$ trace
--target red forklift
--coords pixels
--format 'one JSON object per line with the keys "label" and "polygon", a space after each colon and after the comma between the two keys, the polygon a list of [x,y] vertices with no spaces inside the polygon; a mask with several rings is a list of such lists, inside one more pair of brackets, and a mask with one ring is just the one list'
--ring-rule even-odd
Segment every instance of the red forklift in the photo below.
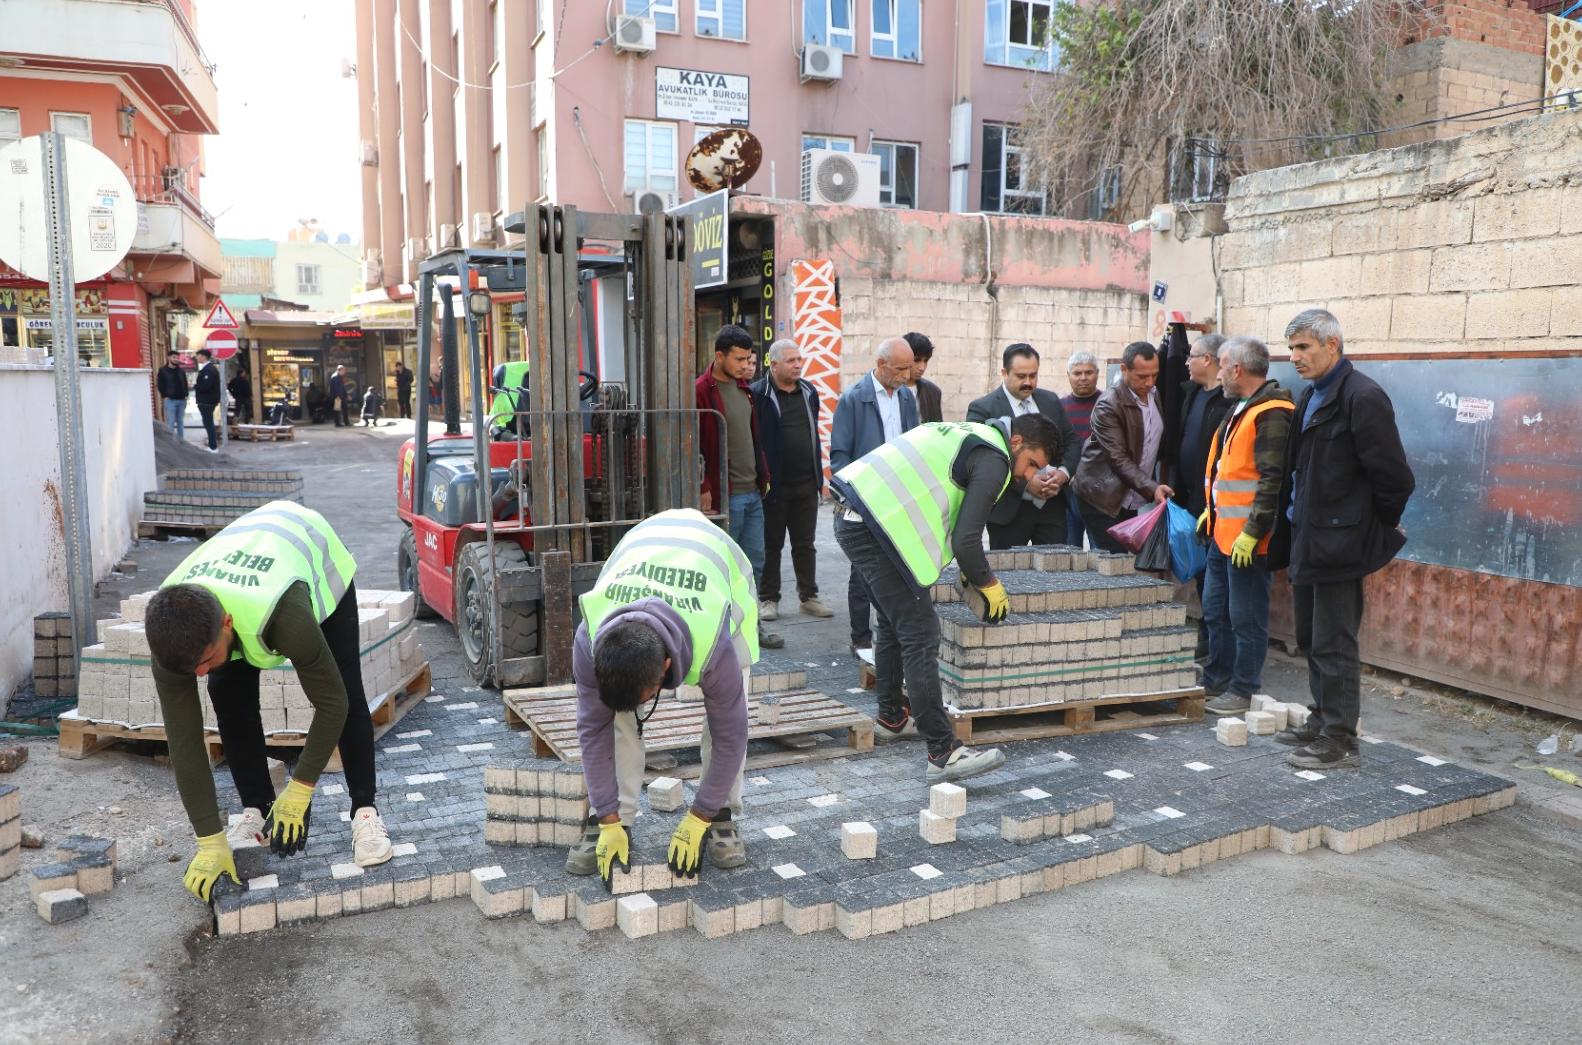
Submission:
{"label": "red forklift", "polygon": [[[397,554],[400,587],[417,595],[418,615],[452,621],[471,674],[480,685],[501,687],[569,682],[578,596],[590,589],[609,551],[632,526],[661,510],[699,506],[702,468],[692,370],[693,302],[686,218],[659,213],[623,215],[580,213],[573,207],[540,205],[508,218],[506,232],[524,236],[523,247],[511,250],[452,250],[428,258],[418,268],[418,375],[433,374],[436,328],[439,336],[443,432],[430,435],[430,397],[418,397],[415,435],[399,450],[398,514],[406,525]],[[525,380],[499,380],[524,368],[499,366],[487,373],[479,329],[492,313],[492,293],[522,292],[516,314],[525,332]],[[461,367],[470,377],[469,425],[462,426]],[[456,298],[467,342],[465,360],[459,358]],[[615,373],[601,380],[601,360]]]}

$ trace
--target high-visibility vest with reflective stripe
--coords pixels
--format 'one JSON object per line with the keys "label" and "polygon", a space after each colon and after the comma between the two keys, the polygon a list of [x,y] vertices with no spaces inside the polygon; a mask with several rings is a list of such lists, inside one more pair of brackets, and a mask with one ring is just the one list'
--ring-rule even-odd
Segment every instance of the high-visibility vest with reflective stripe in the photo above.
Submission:
{"label": "high-visibility vest with reflective stripe", "polygon": [[525,361],[512,361],[500,365],[501,377],[495,386],[505,390],[495,394],[491,404],[489,419],[491,425],[502,426],[510,423],[517,412],[528,409],[528,398],[523,388],[529,373],[529,363]]}
{"label": "high-visibility vest with reflective stripe", "polygon": [[682,684],[697,684],[713,652],[723,622],[728,620],[731,639],[743,668],[759,660],[758,605],[751,564],[744,553],[728,535],[695,509],[676,509],[660,513],[641,522],[622,538],[602,567],[594,588],[579,598],[591,642],[596,647],[602,623],[641,598],[658,597],[671,606],[685,622],[691,636],[692,658]]}
{"label": "high-visibility vest with reflective stripe", "polygon": [[[1261,414],[1270,410],[1294,411],[1294,404],[1290,400],[1272,399],[1247,409],[1239,419],[1233,414],[1212,438],[1205,473],[1205,497],[1211,513],[1213,540],[1222,553],[1228,555],[1251,513],[1259,481],[1259,473],[1255,462],[1256,421]],[[1256,547],[1256,554],[1266,554],[1272,535],[1272,531],[1264,535]],[[1229,442],[1221,448],[1222,433],[1229,430]]]}
{"label": "high-visibility vest with reflective stripe", "polygon": [[[1008,436],[997,426],[973,422],[939,422],[918,425],[842,469],[836,477],[856,494],[868,519],[882,531],[920,587],[933,584],[954,556],[950,541],[966,490],[952,478],[958,457],[984,445],[1010,459]],[[999,494],[1010,484],[1009,469]]]}
{"label": "high-visibility vest with reflective stripe", "polygon": [[246,662],[264,670],[284,664],[285,658],[268,647],[262,635],[279,601],[291,584],[305,582],[317,620],[322,623],[335,609],[351,583],[356,567],[355,560],[321,514],[290,501],[272,501],[242,516],[197,548],[164,580],[162,587],[186,583],[202,587],[213,593],[230,616]]}

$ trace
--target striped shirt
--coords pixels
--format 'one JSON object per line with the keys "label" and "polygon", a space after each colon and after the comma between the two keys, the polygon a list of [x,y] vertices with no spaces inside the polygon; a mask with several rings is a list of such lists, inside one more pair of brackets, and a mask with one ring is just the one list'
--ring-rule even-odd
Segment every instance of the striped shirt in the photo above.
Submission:
{"label": "striped shirt", "polygon": [[1085,443],[1091,433],[1090,419],[1092,410],[1100,395],[1098,391],[1087,397],[1078,397],[1070,394],[1062,397],[1061,401],[1078,439]]}

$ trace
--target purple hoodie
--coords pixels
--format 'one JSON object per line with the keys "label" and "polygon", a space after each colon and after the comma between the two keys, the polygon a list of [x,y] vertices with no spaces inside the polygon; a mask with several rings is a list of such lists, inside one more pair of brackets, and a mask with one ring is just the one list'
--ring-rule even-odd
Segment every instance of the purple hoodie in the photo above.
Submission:
{"label": "purple hoodie", "polygon": [[[712,744],[712,755],[708,773],[699,784],[694,807],[700,812],[711,816],[723,808],[746,753],[749,719],[740,661],[729,636],[729,621],[723,621],[712,655],[699,676]],[[614,766],[614,712],[600,700],[594,673],[592,644],[585,621],[576,632],[573,656],[573,674],[578,696],[577,727],[591,810],[600,817],[618,811],[619,793]],[[674,689],[689,672],[693,653],[690,632],[680,615],[661,598],[647,596],[610,615],[601,625],[606,628],[627,620],[638,620],[657,631],[672,663],[661,689]]]}

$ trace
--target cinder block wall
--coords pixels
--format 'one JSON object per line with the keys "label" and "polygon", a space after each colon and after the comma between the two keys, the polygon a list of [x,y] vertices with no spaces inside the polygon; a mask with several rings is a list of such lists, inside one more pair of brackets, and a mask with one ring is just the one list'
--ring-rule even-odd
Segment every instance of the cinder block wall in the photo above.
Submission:
{"label": "cinder block wall", "polygon": [[1421,352],[1466,355],[1495,349],[1582,349],[1582,297],[1575,285],[1582,263],[1582,184],[1573,179],[1582,165],[1582,113],[1556,113],[1515,121],[1452,139],[1260,172],[1235,181],[1225,211],[1230,230],[1217,245],[1227,333],[1250,333],[1282,345],[1284,324],[1303,307],[1326,306],[1342,320],[1348,353]]}

